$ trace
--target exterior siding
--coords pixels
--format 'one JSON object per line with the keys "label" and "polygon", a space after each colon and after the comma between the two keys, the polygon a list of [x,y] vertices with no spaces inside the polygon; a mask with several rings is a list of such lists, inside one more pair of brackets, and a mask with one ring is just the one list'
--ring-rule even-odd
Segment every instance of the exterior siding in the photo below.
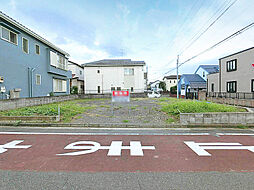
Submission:
{"label": "exterior siding", "polygon": [[[57,78],[67,80],[67,93],[56,93],[56,95],[69,94],[69,79],[71,76],[71,72],[58,69],[54,68],[50,66],[49,55],[50,47],[41,42],[33,37],[29,35],[12,25],[0,19],[0,22],[3,22],[9,26],[20,32],[17,36],[18,40],[18,45],[13,44],[8,42],[4,40],[0,37],[0,75],[4,77],[4,82],[0,84],[0,86],[5,86],[7,93],[15,88],[21,88],[20,97],[30,97],[29,88],[29,82],[33,83],[32,84],[32,97],[46,96],[53,91],[53,78]],[[23,52],[22,47],[22,37],[28,39],[29,43],[29,53],[27,54]],[[36,74],[41,75],[41,85],[36,85]],[[32,77],[32,81],[29,81],[29,68],[34,69]],[[35,46],[36,44],[40,46],[40,55],[35,53]],[[0,35],[1,37],[1,29],[0,31]],[[52,69],[55,72],[51,72]]]}
{"label": "exterior siding", "polygon": [[219,92],[219,73],[215,73],[207,75],[207,81],[208,85],[207,85],[208,87],[207,92],[212,92],[211,87],[213,83],[214,85],[214,92]]}
{"label": "exterior siding", "polygon": [[[119,67],[121,66],[117,67],[84,67],[85,89],[85,93],[97,93],[98,87],[99,85],[100,87],[101,93],[110,93],[111,91],[111,87],[115,87],[115,88],[119,87],[122,89],[127,89],[131,90],[131,86],[132,87],[134,88],[134,92],[144,92],[144,71],[142,66],[125,66]],[[124,76],[124,68],[134,68],[134,76]],[[99,73],[97,72],[99,69]]]}
{"label": "exterior siding", "polygon": [[[237,92],[243,92],[250,93],[251,91],[251,80],[254,79],[254,68],[252,65],[254,62],[254,48],[253,48],[246,51],[242,52],[241,53],[232,55],[225,58],[220,59],[221,85],[221,92],[227,92],[227,85],[226,87],[227,82],[233,81],[237,81]],[[227,61],[233,60],[237,58],[237,70],[235,71],[227,72],[227,70],[226,65]]]}
{"label": "exterior siding", "polygon": [[[194,73],[197,74],[201,77],[206,81],[207,81],[207,76],[209,73],[205,70],[203,68],[199,67],[197,71]],[[205,75],[203,78],[203,71]]]}

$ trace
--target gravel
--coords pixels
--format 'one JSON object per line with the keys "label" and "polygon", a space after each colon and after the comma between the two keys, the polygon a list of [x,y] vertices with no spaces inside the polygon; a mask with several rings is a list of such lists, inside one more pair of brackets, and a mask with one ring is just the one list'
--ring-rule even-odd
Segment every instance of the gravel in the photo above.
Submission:
{"label": "gravel", "polygon": [[166,121],[169,117],[166,113],[160,111],[161,107],[158,103],[159,103],[159,99],[137,98],[139,99],[131,99],[129,103],[112,103],[110,99],[101,99],[89,101],[80,104],[85,107],[89,106],[93,106],[94,108],[86,111],[86,112],[75,117],[72,121],[72,123],[94,123],[103,124],[107,123],[116,124],[121,124],[125,123],[132,124],[144,124],[163,125],[167,124]]}

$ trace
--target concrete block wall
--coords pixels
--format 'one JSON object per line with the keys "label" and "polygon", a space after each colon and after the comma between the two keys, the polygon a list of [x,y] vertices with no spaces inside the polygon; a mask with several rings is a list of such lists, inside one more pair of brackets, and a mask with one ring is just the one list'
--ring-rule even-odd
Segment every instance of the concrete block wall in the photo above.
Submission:
{"label": "concrete block wall", "polygon": [[234,105],[246,107],[254,107],[254,99],[241,99],[227,98],[211,97],[207,97],[206,100],[210,102],[212,102],[224,104]]}
{"label": "concrete block wall", "polygon": [[180,116],[180,123],[184,125],[193,124],[254,124],[254,113],[246,112],[217,112],[215,113],[181,113]]}
{"label": "concrete block wall", "polygon": [[[95,98],[111,98],[111,94],[84,94],[80,95],[70,95],[52,96],[53,97],[48,96],[44,97],[26,98],[22,98],[5,100],[0,100],[0,111],[9,110],[24,107],[40,105],[53,103],[77,99],[81,99],[88,98],[86,99]],[[129,96],[132,98],[141,98],[148,97],[144,94],[146,93],[133,93]]]}

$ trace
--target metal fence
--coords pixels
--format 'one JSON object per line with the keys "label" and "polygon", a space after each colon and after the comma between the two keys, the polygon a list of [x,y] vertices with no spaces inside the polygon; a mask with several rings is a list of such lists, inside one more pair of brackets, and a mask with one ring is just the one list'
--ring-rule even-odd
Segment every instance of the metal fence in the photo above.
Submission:
{"label": "metal fence", "polygon": [[216,92],[208,92],[207,95],[207,97],[212,97],[227,98],[242,99],[254,99],[254,92],[252,93],[236,92],[238,93],[228,93],[222,92],[224,93]]}

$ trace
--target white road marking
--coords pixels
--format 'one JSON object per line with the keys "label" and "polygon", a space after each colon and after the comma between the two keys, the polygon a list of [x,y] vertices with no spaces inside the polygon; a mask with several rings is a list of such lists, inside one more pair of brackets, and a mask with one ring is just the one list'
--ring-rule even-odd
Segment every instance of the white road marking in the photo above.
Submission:
{"label": "white road marking", "polygon": [[193,141],[184,141],[185,144],[194,151],[197,155],[202,156],[210,156],[212,155],[205,150],[248,150],[254,153],[254,146],[243,146],[242,144],[238,143],[196,143]]}
{"label": "white road marking", "polygon": [[229,136],[254,136],[254,133],[216,133],[217,135],[224,136],[222,135]]}
{"label": "white road marking", "polygon": [[79,149],[84,151],[73,152],[58,154],[55,155],[63,156],[67,155],[68,156],[74,156],[87,154],[95,152],[99,150],[108,150],[108,156],[121,156],[121,151],[124,150],[130,150],[130,155],[133,156],[144,156],[143,150],[155,150],[155,147],[153,146],[142,146],[140,141],[130,141],[130,146],[124,146],[122,145],[122,141],[112,141],[110,146],[101,146],[98,142],[90,141],[80,141],[69,144],[63,149],[71,150],[75,149],[75,150]]}
{"label": "white road marking", "polygon": [[10,142],[3,145],[0,145],[0,154],[5,152],[9,150],[7,149],[26,149],[32,146],[30,145],[16,145],[21,143],[25,140],[14,140]]}
{"label": "white road marking", "polygon": [[93,133],[86,132],[80,133],[53,133],[35,132],[0,132],[0,136],[1,134],[6,135],[132,135],[137,136],[142,135],[155,135],[162,136],[167,135],[165,136],[172,135],[189,135],[193,136],[206,135],[211,135],[208,133],[142,133],[144,132],[136,133],[113,133],[109,132],[101,133],[103,132]]}

